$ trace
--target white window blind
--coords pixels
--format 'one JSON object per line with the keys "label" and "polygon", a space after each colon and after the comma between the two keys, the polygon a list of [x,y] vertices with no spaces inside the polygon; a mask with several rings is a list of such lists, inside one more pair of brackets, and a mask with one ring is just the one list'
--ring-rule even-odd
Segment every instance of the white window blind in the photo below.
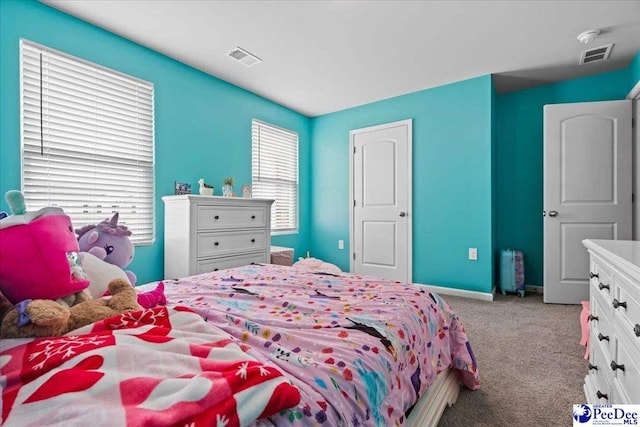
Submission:
{"label": "white window blind", "polygon": [[259,198],[274,199],[271,215],[271,229],[273,234],[298,232],[298,134],[254,119],[252,123],[252,196]]}
{"label": "white window blind", "polygon": [[113,212],[119,212],[119,221],[132,231],[131,239],[134,244],[149,244],[154,242],[154,89],[153,84],[21,39],[21,111],[22,187],[28,210],[32,211],[47,206],[59,206],[69,215],[75,228],[96,223],[111,217]]}

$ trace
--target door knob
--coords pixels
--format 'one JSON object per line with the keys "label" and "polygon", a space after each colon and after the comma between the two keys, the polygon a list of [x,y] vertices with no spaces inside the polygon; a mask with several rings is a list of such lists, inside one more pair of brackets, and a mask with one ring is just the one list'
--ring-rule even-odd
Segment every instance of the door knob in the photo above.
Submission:
{"label": "door knob", "polygon": [[403,211],[399,213],[400,218],[401,217],[405,217],[407,215],[406,212]]}
{"label": "door knob", "polygon": [[552,217],[556,217],[558,214],[558,212],[554,210],[550,210],[552,211],[549,211],[549,216]]}

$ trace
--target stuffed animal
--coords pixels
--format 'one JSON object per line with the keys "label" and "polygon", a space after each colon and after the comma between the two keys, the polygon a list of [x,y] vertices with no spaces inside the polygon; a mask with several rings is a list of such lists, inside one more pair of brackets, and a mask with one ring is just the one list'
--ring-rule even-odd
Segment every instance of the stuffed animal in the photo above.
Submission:
{"label": "stuffed animal", "polygon": [[[92,298],[99,298],[108,294],[108,284],[115,279],[122,279],[130,282],[127,274],[119,267],[102,260],[89,252],[80,252],[81,265],[90,281],[88,290]],[[139,304],[145,308],[151,308],[160,305],[166,305],[166,298],[164,294],[164,285],[161,281],[154,290],[143,292],[139,292],[137,298]]]}
{"label": "stuffed animal", "polygon": [[[116,212],[110,220],[106,219],[98,224],[85,226],[76,230],[80,251],[84,252],[88,252],[109,263],[117,266],[124,270],[127,265],[132,261],[135,253],[135,249],[129,237],[132,233],[126,226],[118,224],[119,214]],[[132,285],[135,285],[136,279],[136,275],[130,271],[125,271]]]}
{"label": "stuffed animal", "polygon": [[13,304],[28,299],[45,299],[56,300],[71,305],[91,298],[87,290],[89,282],[80,265],[78,242],[75,237],[70,218],[58,207],[46,207],[34,212],[27,212],[23,194],[19,191],[12,190],[6,193],[6,199],[13,215],[0,219],[0,292]]}
{"label": "stuffed animal", "polygon": [[0,326],[0,338],[15,338],[48,337],[59,336],[78,328],[115,315],[143,309],[136,301],[136,293],[134,288],[126,281],[122,279],[116,279],[109,283],[109,291],[113,295],[109,298],[88,300],[70,307],[63,305],[51,300],[27,300],[17,305],[5,315]]}

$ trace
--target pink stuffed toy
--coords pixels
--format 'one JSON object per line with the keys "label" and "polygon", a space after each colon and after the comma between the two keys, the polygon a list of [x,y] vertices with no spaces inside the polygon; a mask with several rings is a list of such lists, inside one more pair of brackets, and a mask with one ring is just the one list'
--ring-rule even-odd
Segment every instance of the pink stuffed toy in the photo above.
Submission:
{"label": "pink stuffed toy", "polygon": [[[78,243],[74,235],[71,220],[60,208],[49,207],[33,212],[27,212],[22,193],[18,191],[9,191],[5,196],[13,214],[0,220],[0,290],[12,304],[28,299],[49,299],[53,300],[66,298],[76,294],[84,293],[89,283],[80,265]],[[91,299],[88,295],[84,299]],[[73,303],[77,302],[73,297]]]}
{"label": "pink stuffed toy", "polygon": [[[119,214],[116,212],[110,220],[106,219],[98,224],[85,226],[76,230],[80,251],[84,252],[88,252],[99,258],[124,270],[126,266],[130,264],[135,254],[135,249],[129,237],[132,233],[126,226],[118,224]],[[136,276],[132,271],[125,270],[131,284],[135,286]]]}

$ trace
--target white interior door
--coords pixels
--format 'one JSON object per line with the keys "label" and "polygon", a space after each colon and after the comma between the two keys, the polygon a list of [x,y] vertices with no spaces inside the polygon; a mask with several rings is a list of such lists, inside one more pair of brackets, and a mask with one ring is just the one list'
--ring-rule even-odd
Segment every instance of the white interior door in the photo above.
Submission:
{"label": "white interior door", "polygon": [[632,193],[631,101],[608,101],[604,102],[547,105],[544,108],[544,301],[548,303],[578,304],[589,299],[588,277],[589,269],[589,259],[586,249],[581,242],[585,239],[615,239],[630,240],[632,235]]}
{"label": "white interior door", "polygon": [[412,229],[411,210],[411,170],[412,119],[350,131],[350,147],[352,152],[351,171],[351,272],[407,282],[412,281],[411,260],[412,253],[411,234]]}

